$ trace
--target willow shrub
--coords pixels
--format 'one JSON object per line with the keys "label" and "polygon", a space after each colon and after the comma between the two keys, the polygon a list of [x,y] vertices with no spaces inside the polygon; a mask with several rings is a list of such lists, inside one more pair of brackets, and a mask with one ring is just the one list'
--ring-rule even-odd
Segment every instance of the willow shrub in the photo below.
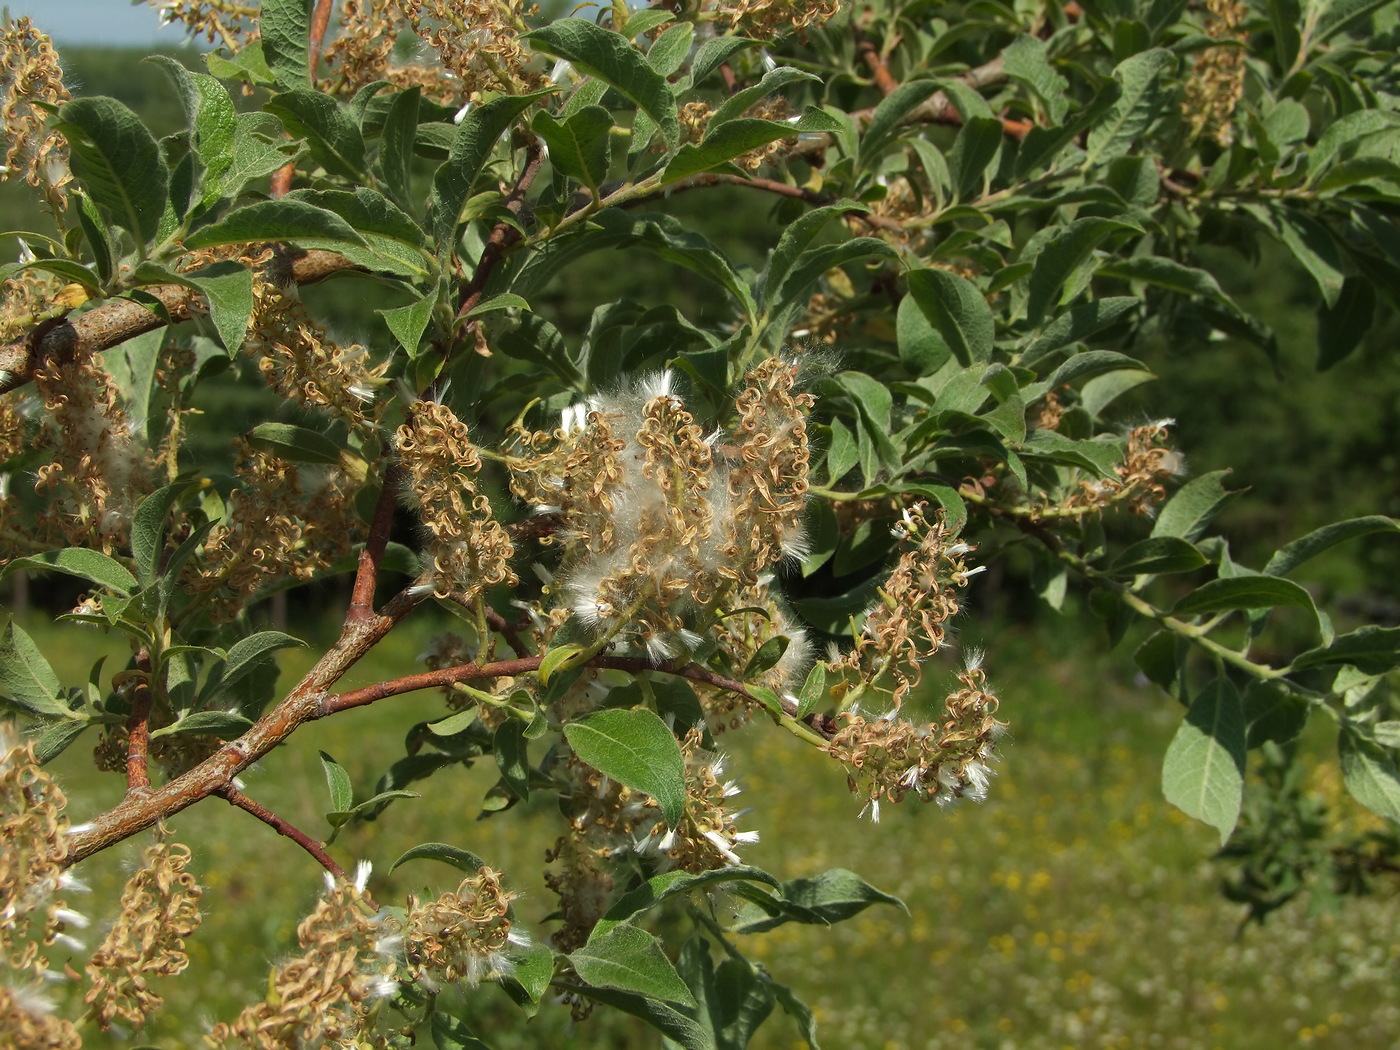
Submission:
{"label": "willow shrub", "polygon": [[[24,18],[4,29],[5,175],[33,185],[53,227],[8,235],[20,258],[3,269],[4,571],[77,576],[88,591],[62,618],[127,637],[131,659],[66,685],[17,623],[0,638],[0,685],[29,742],[7,729],[0,796],[4,835],[1,1012],[12,1046],[78,1046],[86,1029],[138,1028],[162,1006],[148,979],[185,969],[201,890],[162,818],[216,798],[300,843],[328,885],[262,1000],[211,1029],[210,1045],[408,1046],[420,1029],[443,1046],[481,1046],[452,1006],[497,984],[523,1011],[605,1007],[639,1016],[685,1048],[738,1047],[779,1006],[815,1046],[812,1013],[731,937],[792,923],[835,923],[891,898],[845,869],[784,882],[742,860],[749,833],[714,735],[752,720],[844,767],[855,817],[890,805],[984,799],[1018,683],[1002,709],[985,676],[997,653],[945,655],[968,579],[1013,546],[1032,561],[1045,603],[1095,612],[1114,638],[1146,622],[1137,665],[1186,711],[1162,767],[1167,799],[1217,830],[1236,866],[1229,888],[1259,917],[1308,885],[1357,890],[1394,864],[1394,834],[1337,840],[1289,771],[1297,736],[1311,720],[1331,725],[1346,786],[1370,810],[1400,819],[1396,721],[1385,679],[1400,662],[1400,628],[1333,622],[1295,575],[1330,546],[1398,530],[1382,515],[1341,521],[1285,544],[1260,568],[1237,563],[1211,519],[1236,493],[1222,471],[1188,479],[1166,421],[1121,420],[1114,400],[1153,378],[1131,349],[1145,338],[1245,340],[1239,368],[1269,368],[1270,328],[1235,304],[1197,255],[1203,246],[1290,254],[1317,284],[1319,368],[1346,357],[1400,290],[1400,164],[1391,12],[1378,0],[924,4],[714,0],[545,21],[507,0],[264,0],[260,9],[205,0],[169,0],[163,14],[220,44],[201,73],[159,56],[188,125],[159,141],[116,99],[70,96],[50,42]],[[438,897],[376,901],[368,861],[348,862],[331,841],[346,824],[399,813],[443,771],[480,762],[500,770],[482,810],[506,821],[544,795],[560,814],[543,881],[559,903],[545,936],[520,930],[510,903],[530,873],[497,871],[461,837],[376,861],[438,873]],[[443,692],[441,718],[405,728],[406,748],[370,786],[326,755],[327,827],[301,829],[251,798],[239,776],[307,723],[426,688]],[[341,635],[299,682],[277,685],[274,653],[302,639],[253,627],[249,612],[270,595],[337,574],[353,577]],[[83,860],[156,828],[104,942],[88,957],[71,901]],[[460,618],[414,670],[353,690],[336,686],[387,634],[433,602]],[[672,196],[712,194],[716,230],[736,191],[773,204],[750,238],[767,252],[759,272],[666,210]],[[587,331],[561,331],[537,305],[561,282],[587,302],[585,258],[600,251],[614,268],[652,268],[636,298],[594,303]],[[128,786],[115,808],[74,820],[42,764],[79,741]],[[266,381],[265,421],[239,433],[195,400],[234,373]],[[351,343],[299,293],[317,281],[339,281],[383,321]],[[689,318],[666,295],[676,273],[713,285],[724,306]],[[227,460],[200,462],[189,434],[226,441]]]}

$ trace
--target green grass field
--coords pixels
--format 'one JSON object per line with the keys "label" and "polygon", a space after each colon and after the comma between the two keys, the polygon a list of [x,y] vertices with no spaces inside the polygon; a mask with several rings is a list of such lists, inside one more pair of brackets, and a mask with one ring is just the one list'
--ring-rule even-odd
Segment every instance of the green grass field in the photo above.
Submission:
{"label": "green grass field", "polygon": [[[910,918],[884,906],[831,929],[791,926],[746,940],[743,949],[796,989],[816,1010],[826,1048],[1161,1048],[1393,1047],[1400,1027],[1400,896],[1345,901],[1340,914],[1313,914],[1299,901],[1237,937],[1241,909],[1220,897],[1212,830],[1189,823],[1160,799],[1159,760],[1180,716],[1173,702],[1132,680],[1130,657],[1088,641],[1008,629],[990,640],[989,668],[1012,726],[988,803],[942,811],[915,803],[885,808],[880,825],[861,820],[840,767],[760,723],[721,739],[753,810],[742,823],[763,833],[744,858],[788,878],[846,866],[908,902]],[[171,829],[195,851],[207,919],[190,946],[190,971],[163,984],[171,1008],[137,1041],[181,1048],[264,992],[268,965],[293,947],[295,926],[322,884],[319,870],[297,847],[222,802],[210,801],[175,818]],[[350,827],[333,848],[347,862],[367,858],[377,865],[372,889],[384,903],[452,874],[421,860],[383,877],[394,857],[420,841],[446,841],[472,850],[506,873],[535,936],[553,901],[540,881],[543,851],[557,835],[548,804],[532,804],[528,813],[478,820],[482,795],[496,777],[489,764],[427,781],[424,798],[395,803],[378,822]],[[350,770],[361,798],[401,749],[404,727],[443,710],[439,695],[399,697],[307,728],[247,778],[246,792],[310,831],[325,832],[326,791],[317,751],[328,750]],[[566,1037],[597,1047],[658,1047],[659,1036],[626,1020],[602,1015],[573,1028],[564,1009],[548,1006],[527,1026],[497,990],[483,986],[465,1002],[479,1033],[498,1049],[557,1046]],[[120,795],[119,778],[92,772],[82,741],[57,763],[76,822]],[[67,683],[82,680],[99,647],[119,648],[86,629],[33,627]],[[86,865],[93,893],[75,904],[99,918],[113,914],[112,903],[144,837]],[[407,672],[433,624],[391,639],[357,681]],[[801,1046],[796,1027],[779,1012],[759,1035],[762,1048]],[[284,656],[284,684],[312,659],[300,652]],[[1336,797],[1336,784],[1317,778],[1316,789]]]}

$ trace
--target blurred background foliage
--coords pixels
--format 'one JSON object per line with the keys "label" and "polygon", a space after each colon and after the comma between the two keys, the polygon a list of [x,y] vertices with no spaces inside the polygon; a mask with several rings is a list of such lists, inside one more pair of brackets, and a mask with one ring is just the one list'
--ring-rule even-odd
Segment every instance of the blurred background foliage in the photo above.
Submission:
{"label": "blurred background foliage", "polygon": [[[1263,926],[1232,937],[1245,912],[1217,891],[1225,871],[1204,861],[1213,836],[1164,803],[1157,781],[1160,756],[1180,716],[1155,688],[1134,675],[1131,634],[1110,656],[1106,639],[1082,634],[1039,602],[1028,568],[1011,552],[975,584],[962,629],[966,646],[995,636],[995,677],[1015,707],[1015,729],[992,802],[937,817],[908,807],[878,826],[855,822],[855,806],[817,757],[790,746],[745,767],[763,841],[749,858],[787,878],[858,857],[883,859],[887,868],[862,873],[909,903],[910,923],[877,912],[832,931],[789,927],[748,947],[815,1006],[829,1047],[1165,1047],[1392,1046],[1400,1027],[1399,900],[1392,889],[1330,910],[1326,885]],[[1221,250],[1210,266],[1245,309],[1271,321],[1279,340],[1271,368],[1256,368],[1258,349],[1227,339],[1210,341],[1166,318],[1141,346],[1123,347],[1161,377],[1130,402],[1127,416],[1180,416],[1176,439],[1194,475],[1229,466],[1251,496],[1232,505],[1218,521],[1237,561],[1261,563],[1275,547],[1331,520],[1372,513],[1400,516],[1400,317],[1387,312],[1358,351],[1330,370],[1315,371],[1316,286],[1279,249],[1252,261]],[[285,944],[319,884],[290,843],[264,841],[263,885],[221,859],[243,850],[244,816],[207,807],[177,820],[177,833],[197,850],[210,918],[190,949],[200,988],[169,986],[172,1004],[148,1039],[185,1041],[260,992],[269,958]],[[458,790],[403,804],[399,823],[359,825],[341,844],[352,857],[391,857],[416,841],[465,840],[500,869],[528,872],[540,865],[543,846],[529,821],[472,822],[495,773],[462,771]],[[720,307],[709,286],[658,261],[602,253],[574,267],[535,304],[572,340],[588,327],[588,304],[635,296],[672,303],[697,322]],[[257,784],[275,810],[314,825],[326,805],[317,749],[351,756],[351,741],[403,724],[404,707],[366,710],[299,735],[280,761],[294,771]],[[1357,622],[1400,623],[1400,544],[1344,545],[1317,562],[1312,581]],[[111,94],[136,109],[158,136],[179,127],[183,115],[162,71],[129,51],[71,48],[62,53],[68,76],[88,94]],[[700,200],[679,196],[656,207],[686,219],[703,206],[706,234],[739,262],[762,262],[750,232],[772,227],[774,208],[761,196],[737,189]],[[383,344],[389,334],[357,292],[357,276],[304,290],[314,312],[351,340]],[[203,408],[219,413],[220,433],[268,418],[268,388],[231,372],[200,388]],[[568,1036],[563,1012],[547,1012],[531,1027],[491,1024],[512,1008],[489,989],[472,1008],[498,1048],[551,1045]],[[80,628],[33,625],[43,650],[68,656],[57,668],[64,681],[80,681],[105,642]],[[122,785],[95,772],[84,755],[68,754],[59,761],[76,813],[114,802]],[[437,626],[427,618],[361,670],[366,679],[406,672]],[[593,1046],[653,1046],[655,1037],[621,1016],[608,1016],[584,1031]],[[134,845],[94,860],[94,912],[119,891]],[[1334,778],[1318,773],[1300,787],[1323,805],[1353,814],[1357,836],[1371,827]],[[44,229],[22,187],[0,185],[0,227]],[[311,587],[292,596],[296,615],[315,620],[327,594]],[[756,1046],[798,1045],[788,1021],[770,1023]],[[435,695],[403,699],[428,718],[442,703]],[[531,922],[541,920],[547,902],[539,894],[520,903]],[[279,907],[239,908],[238,903],[266,897],[274,881]],[[412,866],[395,874],[393,892],[415,889]],[[204,66],[197,51],[167,52],[196,70]],[[283,660],[283,682],[305,670],[291,654]],[[755,743],[737,733],[724,743],[740,753]],[[350,769],[362,790],[376,770]]]}

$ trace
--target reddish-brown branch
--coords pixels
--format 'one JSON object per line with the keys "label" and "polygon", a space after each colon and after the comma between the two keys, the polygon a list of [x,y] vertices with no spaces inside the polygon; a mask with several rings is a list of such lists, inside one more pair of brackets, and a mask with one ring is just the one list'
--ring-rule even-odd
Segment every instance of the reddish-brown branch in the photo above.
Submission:
{"label": "reddish-brown branch", "polygon": [[389,539],[402,469],[393,463],[386,471],[366,542],[359,556],[358,566],[346,619],[347,623],[367,620],[374,616],[373,601],[379,568]]}
{"label": "reddish-brown branch", "polygon": [[527,657],[531,655],[530,648],[520,636],[519,631],[528,625],[528,621],[524,624],[511,624],[493,609],[487,608],[486,613],[487,622],[491,628],[500,634],[518,657]]}
{"label": "reddish-brown branch", "polygon": [[143,792],[150,789],[149,764],[148,754],[150,739],[150,727],[149,723],[152,701],[149,678],[151,666],[148,652],[144,648],[138,652],[135,663],[139,677],[135,681],[132,694],[132,708],[126,723],[128,738],[128,749],[125,763],[128,794]]}
{"label": "reddish-brown branch", "polygon": [[290,839],[302,848],[339,881],[351,881],[346,872],[329,854],[324,845],[291,823],[245,795],[230,784],[217,788],[213,793],[237,808],[247,812],[272,828],[279,834]]}
{"label": "reddish-brown branch", "polygon": [[[340,694],[328,694],[323,699],[320,717],[371,704],[388,697],[431,688],[440,688],[457,683],[504,677],[513,677],[537,671],[543,658],[538,655],[510,660],[497,661],[480,665],[468,664],[410,675]],[[747,686],[741,681],[727,677],[695,664],[658,663],[645,658],[600,655],[588,660],[587,667],[620,670],[635,674],[647,670],[655,670],[730,691],[754,700]],[[782,703],[786,714],[796,716],[797,706],[784,698]]]}
{"label": "reddish-brown branch", "polygon": [[344,625],[340,638],[283,700],[237,740],[228,743],[208,759],[168,783],[137,795],[128,795],[120,803],[71,834],[65,865],[73,865],[166,819],[232,783],[235,777],[283,743],[302,724],[321,716],[321,705],[328,689],[380,641],[421,599],[421,591],[410,587],[390,600],[379,615]]}
{"label": "reddish-brown branch", "polygon": [[[319,0],[313,13],[310,29],[308,53],[308,69],[314,84],[323,44],[334,0]],[[274,199],[282,197],[291,190],[295,174],[295,162],[289,162],[273,173],[269,181],[269,195]]]}
{"label": "reddish-brown branch", "polygon": [[[479,303],[489,278],[504,257],[507,249],[522,238],[520,230],[514,221],[502,220],[492,229],[470,279],[460,290],[456,317],[459,325]],[[515,184],[504,200],[504,205],[513,217],[518,215],[523,205],[525,196],[543,164],[543,151],[538,141],[533,139],[527,148],[525,163]]]}
{"label": "reddish-brown branch", "polygon": [[858,53],[870,68],[875,85],[882,95],[887,97],[893,93],[899,86],[890,72],[884,58],[872,40],[859,28],[853,25],[852,29]]}
{"label": "reddish-brown branch", "polygon": [[314,80],[320,60],[332,10],[334,6],[334,0],[318,0],[312,16],[309,35],[308,66]]}
{"label": "reddish-brown branch", "polygon": [[[28,383],[36,366],[44,360],[85,359],[166,324],[165,318],[132,300],[112,299],[82,313],[45,321],[21,337],[0,347],[0,394]],[[334,252],[314,250],[299,253],[291,262],[290,277],[298,285],[314,283],[335,273],[358,269],[356,265]],[[186,286],[173,284],[144,287],[142,291],[160,301],[171,323],[183,322],[207,309],[203,295]]]}

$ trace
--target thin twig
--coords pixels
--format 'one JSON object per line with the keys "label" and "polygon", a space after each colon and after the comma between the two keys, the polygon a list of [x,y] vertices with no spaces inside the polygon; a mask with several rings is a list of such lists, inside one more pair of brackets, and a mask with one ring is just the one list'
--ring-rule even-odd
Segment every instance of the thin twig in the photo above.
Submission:
{"label": "thin twig", "polygon": [[[330,856],[324,845],[291,823],[242,793],[231,785],[225,785],[212,792],[234,806],[252,815],[276,831],[299,845],[337,880],[347,882],[351,881],[345,870]],[[372,900],[366,899],[371,907],[378,907]]]}
{"label": "thin twig", "polygon": [[529,647],[520,636],[519,631],[529,624],[527,620],[524,624],[512,624],[493,609],[487,607],[486,612],[487,621],[491,628],[500,634],[517,656],[523,658],[532,655]]}
{"label": "thin twig", "polygon": [[852,31],[858,52],[870,68],[875,85],[884,97],[890,96],[899,86],[891,74],[883,57],[873,41],[859,28],[852,24]]}
{"label": "thin twig", "polygon": [[173,780],[139,795],[129,795],[109,810],[71,832],[65,866],[71,866],[166,819],[233,783],[234,778],[283,743],[303,724],[320,716],[320,708],[329,688],[386,636],[422,599],[423,589],[410,586],[386,603],[380,614],[345,624],[340,638],[274,709],[265,715],[237,740],[229,742],[204,761]]}
{"label": "thin twig", "polygon": [[323,49],[324,40],[335,0],[318,0],[310,26],[308,56],[308,66],[314,80]]}
{"label": "thin twig", "polygon": [[149,653],[144,647],[138,652],[135,660],[138,673],[132,692],[132,708],[126,723],[128,738],[128,750],[125,764],[128,794],[143,793],[150,789],[149,762],[148,755],[150,739],[150,728],[149,721],[152,704],[149,676],[151,668]]}
{"label": "thin twig", "polygon": [[[460,324],[478,304],[491,274],[504,257],[507,249],[521,239],[521,233],[515,222],[503,219],[492,229],[470,279],[460,290],[456,318]],[[505,207],[513,217],[518,216],[523,206],[525,195],[543,164],[543,151],[538,140],[532,140],[526,149],[525,163],[513,187],[504,200]]]}
{"label": "thin twig", "polygon": [[391,464],[386,471],[366,542],[359,555],[358,566],[346,619],[347,623],[366,620],[374,616],[373,601],[380,565],[389,539],[402,471],[398,464]]}

